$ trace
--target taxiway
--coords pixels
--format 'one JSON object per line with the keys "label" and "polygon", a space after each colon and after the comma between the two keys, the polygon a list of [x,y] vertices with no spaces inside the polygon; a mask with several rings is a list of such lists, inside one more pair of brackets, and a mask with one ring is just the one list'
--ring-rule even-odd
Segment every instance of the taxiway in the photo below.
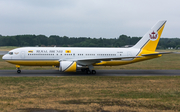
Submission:
{"label": "taxiway", "polygon": [[49,76],[47,77],[55,76],[180,76],[180,70],[97,70],[97,73],[95,75],[93,74],[87,74],[82,72],[68,73],[60,72],[57,70],[21,70],[23,71],[19,74],[15,71],[17,70],[0,70],[0,77],[36,77],[36,76],[40,77]]}
{"label": "taxiway", "polygon": [[8,53],[8,51],[0,51],[0,55],[4,55]]}

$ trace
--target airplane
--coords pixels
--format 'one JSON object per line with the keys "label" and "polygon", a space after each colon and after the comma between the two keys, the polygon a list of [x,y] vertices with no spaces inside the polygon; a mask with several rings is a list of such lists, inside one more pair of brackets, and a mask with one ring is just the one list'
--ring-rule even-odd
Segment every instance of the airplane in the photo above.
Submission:
{"label": "airplane", "polygon": [[2,59],[12,64],[15,64],[17,69],[17,73],[21,73],[20,65],[27,66],[55,66],[59,68],[59,71],[66,72],[75,72],[79,70],[88,74],[96,74],[96,71],[94,70],[94,66],[115,66],[129,64],[142,61],[160,57],[164,54],[168,54],[171,52],[157,52],[155,51],[163,30],[166,22],[166,20],[162,20],[157,22],[137,43],[133,46],[128,48],[95,48],[73,47],[27,47],[17,48],[10,51],[2,57]]}

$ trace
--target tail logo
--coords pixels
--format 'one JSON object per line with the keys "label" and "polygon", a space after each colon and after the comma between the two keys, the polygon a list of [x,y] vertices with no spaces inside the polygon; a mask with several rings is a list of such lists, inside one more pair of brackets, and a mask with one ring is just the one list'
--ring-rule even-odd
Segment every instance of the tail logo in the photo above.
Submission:
{"label": "tail logo", "polygon": [[151,40],[154,41],[157,39],[158,35],[158,33],[153,31],[151,34],[149,34]]}

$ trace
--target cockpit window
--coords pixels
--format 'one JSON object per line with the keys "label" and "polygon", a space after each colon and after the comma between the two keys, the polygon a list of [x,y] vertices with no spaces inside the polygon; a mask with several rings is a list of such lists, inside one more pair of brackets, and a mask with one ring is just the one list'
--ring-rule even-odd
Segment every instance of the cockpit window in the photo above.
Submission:
{"label": "cockpit window", "polygon": [[8,54],[13,55],[13,52],[9,52]]}

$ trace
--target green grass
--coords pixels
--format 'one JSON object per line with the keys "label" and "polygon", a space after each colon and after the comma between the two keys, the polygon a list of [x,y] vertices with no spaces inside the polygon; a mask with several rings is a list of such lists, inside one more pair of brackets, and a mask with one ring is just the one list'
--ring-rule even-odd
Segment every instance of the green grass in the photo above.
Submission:
{"label": "green grass", "polygon": [[17,46],[2,46],[4,47],[0,47],[0,51],[9,51],[13,49],[18,48]]}
{"label": "green grass", "polygon": [[171,110],[176,111],[180,111],[180,76],[162,76],[132,77],[104,77],[98,76],[96,77],[0,77],[0,110],[4,111],[27,111],[30,109],[51,109],[55,110],[78,111],[99,111],[97,110],[106,111],[160,111],[165,110],[169,111]]}

